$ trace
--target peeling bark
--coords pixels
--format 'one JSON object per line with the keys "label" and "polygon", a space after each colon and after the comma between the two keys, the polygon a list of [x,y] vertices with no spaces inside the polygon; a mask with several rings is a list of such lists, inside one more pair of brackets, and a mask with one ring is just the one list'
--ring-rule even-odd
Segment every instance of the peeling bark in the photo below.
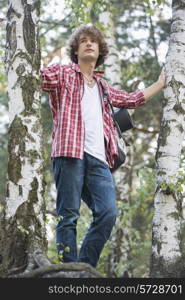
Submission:
{"label": "peeling bark", "polygon": [[152,244],[151,269],[150,273],[151,277],[183,277],[185,268],[184,257],[182,249],[182,234],[181,230],[182,220],[182,197],[179,184],[179,169],[185,125],[184,119],[185,105],[185,76],[184,72],[185,66],[185,36],[185,2],[181,1],[173,0],[172,5],[172,18],[169,48],[166,59],[165,69],[166,77],[166,87],[164,91],[165,101],[163,109],[163,116],[158,141],[158,147],[156,155],[157,171],[157,185],[154,197],[153,239]]}

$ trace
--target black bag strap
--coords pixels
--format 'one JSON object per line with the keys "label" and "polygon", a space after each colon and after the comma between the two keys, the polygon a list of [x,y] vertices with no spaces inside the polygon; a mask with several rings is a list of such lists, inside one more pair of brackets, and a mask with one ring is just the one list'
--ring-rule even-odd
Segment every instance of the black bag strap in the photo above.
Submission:
{"label": "black bag strap", "polygon": [[118,123],[115,118],[115,114],[114,116],[115,113],[112,105],[110,101],[108,96],[107,95],[107,99],[112,112],[112,118],[117,130],[119,137],[119,138],[123,138],[122,139],[126,145],[127,146],[129,146],[130,145],[123,136],[120,128]]}

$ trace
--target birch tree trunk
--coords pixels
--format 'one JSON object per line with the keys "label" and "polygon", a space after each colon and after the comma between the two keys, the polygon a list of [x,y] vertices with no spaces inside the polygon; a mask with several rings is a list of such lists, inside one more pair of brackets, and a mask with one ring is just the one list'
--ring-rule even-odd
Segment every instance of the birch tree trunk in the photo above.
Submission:
{"label": "birch tree trunk", "polygon": [[34,266],[33,255],[40,252],[45,253],[47,247],[45,225],[45,211],[44,194],[43,171],[42,147],[41,107],[39,87],[40,51],[38,29],[38,21],[40,6],[40,0],[9,0],[9,5],[7,13],[7,48],[5,61],[6,65],[8,82],[9,108],[9,136],[8,151],[9,157],[7,175],[7,194],[3,218],[1,221],[0,236],[0,252],[1,262],[0,269],[1,273],[8,274],[12,269],[23,270]]}
{"label": "birch tree trunk", "polygon": [[[128,266],[129,255],[130,251],[130,237],[128,233],[129,229],[131,225],[131,220],[124,217],[124,212],[122,206],[122,202],[129,203],[129,197],[131,189],[130,180],[130,170],[129,166],[131,162],[130,151],[127,146],[127,160],[126,165],[120,168],[114,175],[117,193],[117,198],[118,214],[116,224],[113,230],[111,237],[111,241],[112,247],[111,252],[109,256],[108,269],[108,276],[111,277],[132,277],[131,271]],[[110,81],[111,85],[116,88],[121,89],[121,70],[119,60],[119,54],[116,46],[115,33],[114,22],[113,24],[112,16],[110,12],[106,11],[100,15],[99,20],[103,25],[106,28],[107,36],[106,40],[108,44],[109,50],[109,54],[106,60],[105,65],[105,72],[106,76]],[[129,136],[127,133],[127,140]]]}
{"label": "birch tree trunk", "polygon": [[158,141],[158,147],[156,155],[157,171],[157,185],[154,197],[153,237],[152,242],[151,267],[150,272],[151,277],[169,277],[178,278],[184,276],[184,268],[185,266],[182,249],[182,234],[181,230],[182,220],[182,208],[181,179],[179,173],[180,160],[185,127],[184,117],[185,109],[185,45],[185,0],[172,0],[172,17],[171,30],[168,53],[167,53],[165,69],[166,77],[166,87],[164,91],[165,101],[163,111],[163,116],[161,124],[161,128]]}

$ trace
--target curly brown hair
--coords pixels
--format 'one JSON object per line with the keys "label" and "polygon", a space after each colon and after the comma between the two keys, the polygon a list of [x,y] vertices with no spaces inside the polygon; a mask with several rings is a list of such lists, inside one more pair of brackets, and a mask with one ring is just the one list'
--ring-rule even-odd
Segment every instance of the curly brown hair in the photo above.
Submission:
{"label": "curly brown hair", "polygon": [[67,51],[71,61],[77,64],[78,63],[78,59],[76,54],[75,53],[78,49],[80,36],[83,34],[86,35],[91,36],[96,39],[99,45],[99,49],[100,53],[98,58],[96,64],[95,68],[103,64],[105,59],[108,54],[108,47],[102,32],[95,26],[93,25],[81,25],[71,36],[71,38],[70,38]]}

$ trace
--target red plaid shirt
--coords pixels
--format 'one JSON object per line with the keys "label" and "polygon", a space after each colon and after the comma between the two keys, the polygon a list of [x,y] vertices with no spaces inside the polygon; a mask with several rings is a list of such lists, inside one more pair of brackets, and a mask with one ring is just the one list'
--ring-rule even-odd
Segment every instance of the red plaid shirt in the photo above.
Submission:
{"label": "red plaid shirt", "polygon": [[[85,131],[81,108],[81,100],[83,96],[84,88],[84,80],[78,64],[65,65],[55,64],[41,70],[42,82],[42,89],[47,92],[49,92],[50,98],[49,99],[53,121],[52,146],[51,157],[66,156],[83,159],[84,153],[84,147]],[[108,95],[109,99],[113,106],[118,107],[124,107],[129,109],[133,109],[144,104],[145,100],[143,92],[138,90],[134,92],[130,93],[112,88],[102,77],[100,73],[95,73],[94,78],[98,85],[101,99],[103,120],[106,155],[109,166],[113,167],[114,163],[114,159],[117,154],[117,143],[116,139],[117,135],[112,119],[109,105],[107,101],[106,95]]]}

